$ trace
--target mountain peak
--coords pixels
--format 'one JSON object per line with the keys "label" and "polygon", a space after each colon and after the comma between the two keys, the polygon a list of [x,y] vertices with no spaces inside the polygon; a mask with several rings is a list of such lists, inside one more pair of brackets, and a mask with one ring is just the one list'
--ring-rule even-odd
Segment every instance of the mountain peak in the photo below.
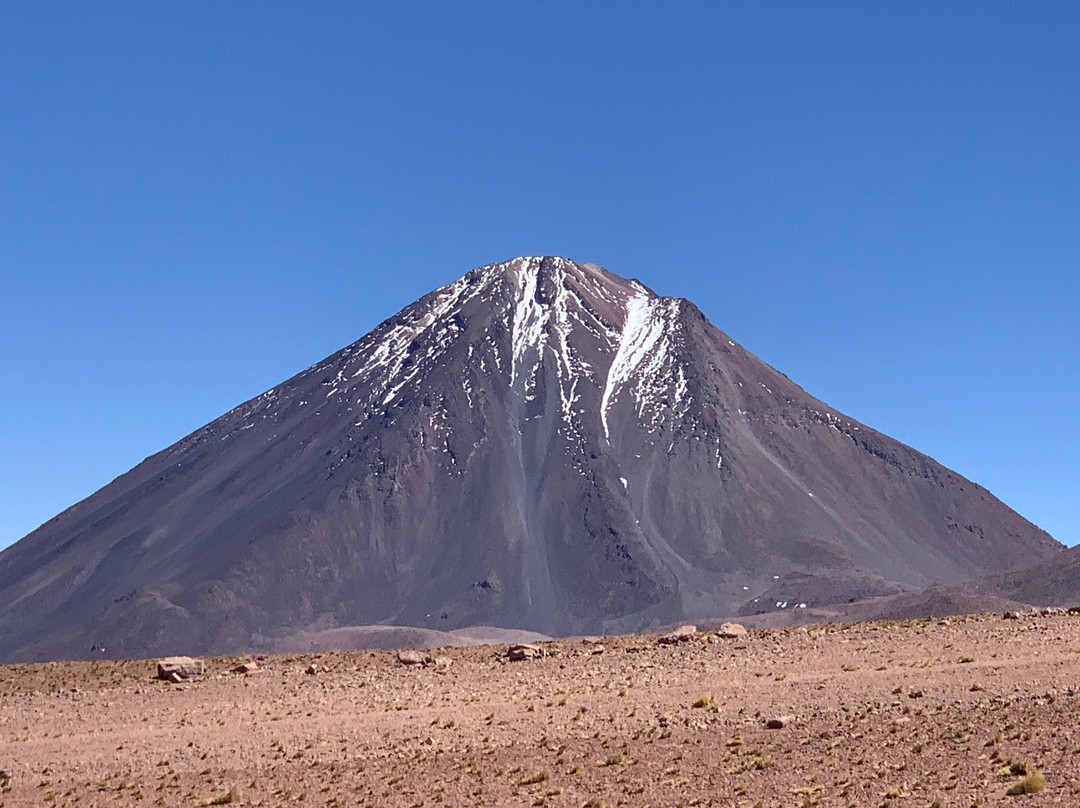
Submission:
{"label": "mountain peak", "polygon": [[578,386],[590,385],[601,391],[595,404],[606,441],[610,436],[607,413],[623,388],[635,380],[642,413],[650,408],[647,386],[676,386],[676,396],[685,390],[685,378],[671,358],[681,301],[661,298],[635,280],[625,280],[594,264],[580,264],[560,256],[519,257],[491,267],[490,274],[510,279],[511,287],[507,321],[511,334],[509,386],[522,388],[527,397],[534,389],[539,373],[549,361],[555,377],[548,380],[558,387],[563,420],[571,426],[588,410],[576,406],[585,394]]}
{"label": "mountain peak", "polygon": [[604,300],[611,302],[622,301],[635,291],[653,297],[657,295],[636,280],[625,279],[596,264],[577,262],[561,256],[522,256],[482,267],[472,271],[491,284],[501,278],[509,279],[518,292],[526,292],[540,304],[550,304],[557,301],[561,293],[566,292],[588,298],[593,305]]}

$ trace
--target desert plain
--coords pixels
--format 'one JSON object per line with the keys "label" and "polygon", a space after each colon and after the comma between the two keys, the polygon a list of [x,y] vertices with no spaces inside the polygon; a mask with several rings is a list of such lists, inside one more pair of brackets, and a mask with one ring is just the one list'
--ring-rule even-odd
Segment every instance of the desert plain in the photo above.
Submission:
{"label": "desert plain", "polygon": [[[735,638],[701,629],[683,641],[663,645],[655,634],[543,642],[544,657],[510,662],[505,644],[428,650],[425,664],[405,664],[394,651],[360,651],[206,659],[206,675],[177,684],[157,680],[155,660],[59,662],[0,666],[0,806],[514,806],[887,806],[1080,805],[1080,615],[1027,613],[1007,620],[1002,614],[754,630]],[[233,669],[254,662],[246,674]]]}

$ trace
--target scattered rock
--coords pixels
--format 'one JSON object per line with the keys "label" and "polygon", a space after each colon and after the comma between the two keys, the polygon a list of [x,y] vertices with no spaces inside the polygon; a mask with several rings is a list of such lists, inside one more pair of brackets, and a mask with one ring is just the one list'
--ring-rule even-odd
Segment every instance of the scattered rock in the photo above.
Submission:
{"label": "scattered rock", "polygon": [[178,656],[165,658],[158,661],[157,666],[157,679],[176,682],[203,676],[205,671],[203,660],[189,657]]}
{"label": "scattered rock", "polygon": [[418,665],[424,665],[429,658],[424,654],[415,650],[400,650],[397,654],[397,658],[400,664],[411,666]]}
{"label": "scattered rock", "polygon": [[238,664],[231,668],[229,672],[236,674],[252,674],[260,671],[261,669],[256,662],[252,661],[242,663]]}
{"label": "scattered rock", "polygon": [[765,725],[767,729],[775,730],[784,728],[794,723],[795,719],[794,715],[787,714],[770,718]]}
{"label": "scattered rock", "polygon": [[1067,613],[1065,609],[1058,607],[1047,607],[1042,610],[1041,613],[1044,616],[1050,616],[1063,615]]}
{"label": "scattered rock", "polygon": [[446,656],[432,656],[419,651],[406,649],[397,652],[397,659],[400,664],[408,666],[416,666],[442,668],[449,668],[453,663],[453,659]]}
{"label": "scattered rock", "polygon": [[1003,615],[1003,619],[1010,620],[1018,620],[1020,617],[1020,613],[1013,611],[1006,611]]}
{"label": "scattered rock", "polygon": [[[14,759],[0,751],[0,803],[17,801],[44,778],[54,784],[123,786],[134,779],[165,779],[156,762],[165,759],[184,778],[191,805],[223,793],[235,779],[252,805],[275,789],[292,788],[297,772],[333,753],[342,709],[349,707],[349,723],[378,740],[381,763],[345,771],[315,765],[310,780],[341,789],[389,788],[392,776],[417,792],[481,746],[511,751],[477,758],[476,767],[506,795],[531,772],[546,771],[556,785],[582,765],[571,785],[590,793],[566,800],[576,808],[593,795],[605,796],[612,773],[594,763],[618,752],[658,776],[685,741],[702,746],[698,758],[671,774],[684,801],[707,801],[717,784],[702,776],[711,762],[740,772],[739,780],[777,794],[799,792],[825,756],[839,755],[865,804],[879,805],[887,790],[905,792],[902,782],[949,786],[943,766],[962,773],[957,792],[990,790],[991,802],[1023,775],[1009,770],[1015,760],[1055,766],[1046,793],[1080,776],[1074,756],[1054,754],[1046,739],[1055,731],[1066,749],[1080,706],[1080,683],[1068,677],[1069,651],[1080,644],[1067,617],[1002,620],[1003,608],[990,615],[952,618],[951,627],[939,627],[937,619],[815,628],[747,628],[750,639],[719,638],[721,621],[699,627],[684,649],[656,644],[661,634],[533,642],[544,655],[531,666],[508,661],[509,640],[488,647],[418,649],[421,664],[400,664],[397,650],[366,649],[348,656],[297,652],[254,663],[255,657],[205,658],[204,679],[174,685],[149,681],[158,658],[138,663],[61,663],[24,670],[0,669],[0,699],[9,700],[17,718],[7,735],[49,738],[49,748]],[[212,759],[145,747],[146,727],[170,727],[200,708],[209,716],[233,703],[239,691],[254,703],[266,702],[265,720],[285,721],[259,742],[283,740],[264,754],[283,763],[252,788],[233,775],[249,755],[250,731],[244,701],[222,726],[190,736]],[[70,734],[72,709],[123,724],[103,756],[80,733]],[[110,779],[117,761],[127,755],[144,770]],[[947,759],[951,751],[969,755],[972,774]],[[249,682],[231,671],[255,663],[261,672]],[[843,662],[858,662],[860,673],[839,677]],[[985,664],[954,665],[966,651]],[[209,766],[222,773],[207,779],[193,774]],[[926,793],[921,808],[947,793]],[[305,660],[323,676],[305,676]],[[615,767],[633,778],[632,762]],[[582,659],[605,647],[603,658]],[[40,775],[47,762],[58,774]],[[73,683],[83,694],[68,696]],[[937,658],[923,669],[914,663]]]}
{"label": "scattered rock", "polygon": [[1076,605],[1071,607],[1067,609],[1068,614],[1074,614],[1072,615],[1080,614],[1080,605]]}
{"label": "scattered rock", "polygon": [[719,637],[727,639],[735,639],[747,635],[747,630],[743,625],[731,622],[725,622],[716,633]]}
{"label": "scattered rock", "polygon": [[537,659],[546,656],[546,651],[541,646],[530,644],[516,644],[509,647],[507,653],[507,658],[511,661],[521,661],[531,659]]}
{"label": "scattered rock", "polygon": [[909,699],[916,699],[921,698],[925,695],[921,689],[913,689],[907,694]]}
{"label": "scattered rock", "polygon": [[697,633],[697,628],[693,625],[683,625],[671,632],[660,637],[658,643],[664,645],[670,645],[690,641],[693,636]]}
{"label": "scattered rock", "polygon": [[314,664],[311,664],[306,668],[305,673],[309,675],[316,675],[322,672],[324,669]]}

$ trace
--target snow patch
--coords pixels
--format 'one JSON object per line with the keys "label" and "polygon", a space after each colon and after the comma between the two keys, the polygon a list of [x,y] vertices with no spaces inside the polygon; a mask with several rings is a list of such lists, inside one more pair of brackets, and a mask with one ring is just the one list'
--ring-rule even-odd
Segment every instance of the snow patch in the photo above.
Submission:
{"label": "snow patch", "polygon": [[663,332],[664,320],[655,316],[658,300],[650,298],[639,286],[626,303],[624,325],[618,341],[618,348],[610,366],[600,405],[601,422],[605,438],[610,443],[610,431],[607,416],[612,403],[620,387],[624,385],[649,351],[655,346]]}

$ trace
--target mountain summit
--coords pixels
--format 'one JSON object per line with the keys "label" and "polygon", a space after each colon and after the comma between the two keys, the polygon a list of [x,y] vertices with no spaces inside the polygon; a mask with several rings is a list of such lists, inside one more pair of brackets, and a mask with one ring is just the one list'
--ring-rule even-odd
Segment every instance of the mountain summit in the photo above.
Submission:
{"label": "mountain summit", "polygon": [[1056,554],[1061,546],[971,481],[818,401],[720,332],[688,301],[662,296],[596,266],[554,257],[527,257],[482,267],[415,302],[356,342],[158,453],[0,554],[0,661],[82,655],[103,644],[110,656],[270,649],[299,634],[363,625],[410,626],[444,631],[479,625],[526,629],[553,635],[626,631],[682,620],[795,608],[903,591],[1005,570]]}

